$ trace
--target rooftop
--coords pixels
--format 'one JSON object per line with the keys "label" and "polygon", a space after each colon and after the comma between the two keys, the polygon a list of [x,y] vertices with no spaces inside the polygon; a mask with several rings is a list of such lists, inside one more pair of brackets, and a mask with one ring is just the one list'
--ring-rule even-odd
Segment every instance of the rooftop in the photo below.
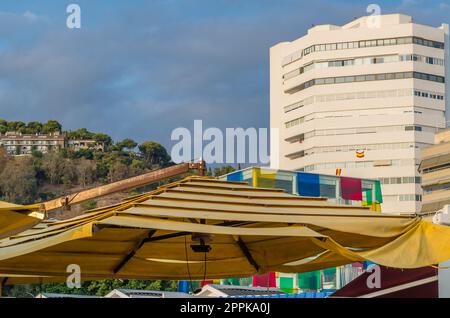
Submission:
{"label": "rooftop", "polygon": [[271,287],[258,287],[244,286],[228,285],[210,284],[206,285],[217,290],[229,296],[233,296],[256,295],[265,295],[282,294],[286,293],[281,290],[282,289]]}
{"label": "rooftop", "polygon": [[180,292],[165,291],[149,290],[144,290],[122,289],[115,289],[107,295],[104,297],[107,297],[115,293],[117,294],[117,292],[121,293],[130,298],[183,298],[194,297],[191,295],[186,293]]}

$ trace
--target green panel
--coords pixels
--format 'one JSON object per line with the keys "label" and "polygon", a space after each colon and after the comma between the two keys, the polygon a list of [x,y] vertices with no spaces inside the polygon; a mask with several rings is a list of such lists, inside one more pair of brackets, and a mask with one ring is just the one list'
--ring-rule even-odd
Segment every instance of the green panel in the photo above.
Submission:
{"label": "green panel", "polygon": [[328,268],[323,270],[324,275],[335,275],[336,271],[336,268],[332,267],[334,268]]}
{"label": "green panel", "polygon": [[319,271],[312,271],[314,272],[300,273],[298,275],[298,284],[300,289],[309,290],[320,290],[321,288],[321,272]]}
{"label": "green panel", "polygon": [[365,189],[366,195],[366,199],[367,205],[372,205],[373,201],[373,191],[370,189],[366,190]]}
{"label": "green panel", "polygon": [[381,188],[380,181],[376,180],[378,181],[375,181],[375,198],[378,203],[383,203]]}
{"label": "green panel", "polygon": [[280,277],[280,285],[279,287],[286,293],[293,293],[294,289],[294,279],[290,277]]}
{"label": "green panel", "polygon": [[239,286],[240,284],[240,278],[227,278],[229,279],[224,279],[223,282],[225,285],[234,285]]}
{"label": "green panel", "polygon": [[246,278],[241,278],[240,281],[239,285],[242,286],[252,286],[253,282],[253,278],[252,277],[248,277]]}

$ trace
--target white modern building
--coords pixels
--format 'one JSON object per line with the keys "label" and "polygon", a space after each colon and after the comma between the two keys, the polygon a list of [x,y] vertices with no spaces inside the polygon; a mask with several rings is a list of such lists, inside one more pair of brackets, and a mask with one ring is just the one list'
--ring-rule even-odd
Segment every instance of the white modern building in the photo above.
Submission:
{"label": "white modern building", "polygon": [[342,175],[363,178],[377,178],[381,179],[384,202],[382,206],[383,212],[398,212],[403,213],[420,211],[421,192],[420,179],[417,169],[420,159],[420,148],[434,143],[434,134],[438,129],[446,127],[445,108],[449,106],[445,78],[448,73],[448,41],[449,27],[445,24],[435,27],[414,23],[409,15],[391,14],[374,17],[363,17],[342,26],[330,25],[319,25],[311,28],[306,35],[294,41],[279,43],[270,49],[270,108],[271,128],[279,128],[278,151],[270,161],[278,163],[281,169],[333,174],[338,170]]}

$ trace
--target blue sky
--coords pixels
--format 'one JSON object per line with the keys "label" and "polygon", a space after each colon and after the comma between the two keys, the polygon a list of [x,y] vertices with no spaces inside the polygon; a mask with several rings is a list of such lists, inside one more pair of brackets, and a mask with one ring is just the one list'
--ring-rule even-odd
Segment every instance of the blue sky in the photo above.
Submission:
{"label": "blue sky", "polygon": [[[438,26],[443,22],[450,23],[450,0],[357,1],[239,0],[138,0],[129,1],[108,0],[1,0],[0,5],[0,118],[23,121],[57,119],[68,129],[85,128],[110,134],[116,140],[130,137],[138,141],[155,140],[170,148],[170,132],[177,127],[192,128],[194,119],[203,119],[205,127],[269,127],[269,47],[278,42],[292,40],[303,35],[312,24],[342,24],[365,14],[367,5],[374,2],[380,5],[383,13],[399,12],[412,15],[417,22]],[[82,11],[82,29],[69,31],[65,23],[67,17],[66,8],[69,3],[78,3]]]}

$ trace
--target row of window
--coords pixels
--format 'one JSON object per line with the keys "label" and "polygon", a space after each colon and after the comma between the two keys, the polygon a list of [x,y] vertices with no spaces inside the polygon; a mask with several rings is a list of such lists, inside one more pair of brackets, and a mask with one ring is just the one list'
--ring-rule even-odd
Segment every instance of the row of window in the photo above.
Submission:
{"label": "row of window", "polygon": [[434,127],[423,126],[409,125],[405,126],[401,125],[399,126],[389,126],[369,127],[349,128],[337,129],[319,130],[315,130],[305,133],[305,139],[307,139],[316,136],[326,136],[339,135],[356,134],[379,133],[387,133],[407,131],[420,131],[433,133],[437,132],[438,128]]}
{"label": "row of window", "polygon": [[[325,169],[334,169],[339,168],[343,169],[360,168],[370,168],[376,166],[373,161],[353,161],[349,162],[343,162],[327,163],[323,163],[308,165],[298,170],[308,172]],[[391,166],[395,167],[400,166],[412,166],[416,165],[415,160],[413,159],[394,159],[389,161],[389,163],[384,163],[383,166]]]}
{"label": "row of window", "polygon": [[[305,116],[305,121],[309,121],[310,117],[315,120],[320,119],[326,119],[349,118],[354,118],[369,117],[374,118],[374,116],[386,116],[408,114],[422,115],[424,110],[423,108],[417,107],[407,107],[393,108],[388,108],[372,109],[362,110],[354,111],[356,110],[345,111],[335,112],[337,111],[329,112],[320,112]],[[444,111],[428,110],[429,113],[434,112],[436,116],[444,116]]]}
{"label": "row of window", "polygon": [[6,141],[0,141],[0,146],[1,144],[8,145],[50,145],[57,145],[58,143],[58,141],[54,140],[28,140],[22,141],[12,140],[8,140]]}
{"label": "row of window", "polygon": [[[349,118],[355,117],[355,119],[363,117],[384,116],[388,116],[398,114],[404,114],[413,113],[417,115],[423,115],[422,111],[415,109],[411,109],[405,106],[406,110],[388,109],[380,113],[373,113],[373,111],[367,111],[359,113],[355,113],[351,111],[344,111],[337,115],[336,112],[326,113],[328,112],[311,114],[290,120],[284,123],[286,129],[291,128],[312,120],[326,119]],[[424,130],[422,126],[414,125],[408,125],[406,126],[393,126],[371,127],[353,128],[329,130],[324,130],[330,132],[319,135],[333,135],[350,134],[367,133],[386,132],[403,131],[402,127],[404,127],[404,131],[420,131],[435,132],[435,129],[429,130]],[[317,132],[314,136],[318,136]]]}
{"label": "row of window", "polygon": [[287,122],[285,122],[285,128],[290,128],[298,125],[304,122],[305,121],[305,117],[299,117],[301,118],[297,118],[293,120],[291,120]]}
{"label": "row of window", "polygon": [[327,51],[350,49],[370,47],[383,46],[397,45],[410,44],[416,44],[440,49],[444,49],[444,43],[425,39],[417,37],[401,37],[397,38],[394,38],[371,40],[354,41],[322,44],[313,45],[302,50],[297,51],[283,58],[282,63],[282,67],[288,64],[298,60],[309,54],[314,52]]}
{"label": "row of window", "polygon": [[389,195],[383,196],[383,200],[386,202],[394,202],[403,201],[401,202],[410,201],[421,202],[422,200],[422,195],[410,194],[402,194],[400,195]]}
{"label": "row of window", "polygon": [[423,126],[408,125],[406,126],[387,126],[371,127],[349,128],[336,129],[318,130],[314,130],[304,133],[299,134],[285,139],[285,141],[292,143],[297,142],[302,142],[307,139],[317,136],[323,136],[346,135],[360,134],[375,133],[389,133],[407,131],[419,131],[432,133],[436,133],[439,129],[435,127]]}
{"label": "row of window", "polygon": [[450,168],[450,163],[447,162],[440,165],[431,167],[429,168],[423,169],[422,173],[428,173],[441,170]]}
{"label": "row of window", "polygon": [[315,147],[311,148],[301,151],[296,152],[286,155],[286,157],[291,159],[295,159],[315,154],[326,153],[345,152],[368,151],[392,150],[403,149],[420,149],[430,145],[429,144],[421,143],[388,143],[384,144],[352,145],[331,146],[323,147]]}
{"label": "row of window", "polygon": [[400,61],[413,61],[418,62],[435,65],[444,66],[445,64],[444,60],[439,58],[431,57],[415,54],[407,54],[403,55],[399,55]]}
{"label": "row of window", "polygon": [[423,91],[415,90],[414,92],[414,96],[420,97],[424,97],[433,99],[444,100],[444,96],[441,94],[431,93]]}
{"label": "row of window", "polygon": [[308,71],[315,69],[320,69],[336,67],[356,66],[361,65],[379,64],[395,62],[412,61],[420,62],[430,64],[440,65],[443,66],[444,64],[444,60],[439,58],[429,57],[421,55],[415,54],[405,54],[403,55],[387,55],[377,56],[361,57],[345,59],[324,61],[308,63],[308,64],[304,66],[289,72],[283,75],[283,80],[288,80],[300,75]]}
{"label": "row of window", "polygon": [[10,146],[5,146],[5,149],[9,151],[12,150],[17,150],[15,149],[20,148],[26,150],[30,150],[33,148],[31,147],[35,147],[36,150],[46,150],[50,147],[51,149],[52,145],[35,146],[29,146],[17,145],[13,146],[9,145]]}
{"label": "row of window", "polygon": [[440,100],[444,100],[444,96],[442,93],[420,90],[415,90],[411,88],[406,89],[381,90],[373,91],[368,91],[352,92],[336,94],[329,94],[313,96],[295,103],[288,105],[284,107],[284,112],[286,113],[310,104],[316,103],[329,102],[340,100],[369,99],[374,98],[379,98],[402,97],[415,95],[415,96],[427,98],[435,98]]}
{"label": "row of window", "polygon": [[416,176],[414,177],[400,177],[380,178],[380,183],[383,184],[412,184],[410,183],[420,184],[421,182],[421,177]]}
{"label": "row of window", "polygon": [[442,191],[449,190],[450,188],[450,183],[446,183],[442,184],[437,184],[423,187],[423,191],[425,194],[429,194],[434,192],[437,191]]}
{"label": "row of window", "polygon": [[422,195],[408,194],[401,194],[403,195],[399,195],[399,201],[412,201],[421,202],[422,200]]}
{"label": "row of window", "polygon": [[445,78],[441,76],[430,74],[418,72],[397,72],[393,73],[389,73],[371,74],[351,76],[330,77],[324,78],[313,79],[296,86],[285,91],[285,93],[292,94],[302,90],[306,89],[315,85],[324,85],[346,83],[387,80],[406,79],[413,78],[430,81],[441,83],[445,83]]}

